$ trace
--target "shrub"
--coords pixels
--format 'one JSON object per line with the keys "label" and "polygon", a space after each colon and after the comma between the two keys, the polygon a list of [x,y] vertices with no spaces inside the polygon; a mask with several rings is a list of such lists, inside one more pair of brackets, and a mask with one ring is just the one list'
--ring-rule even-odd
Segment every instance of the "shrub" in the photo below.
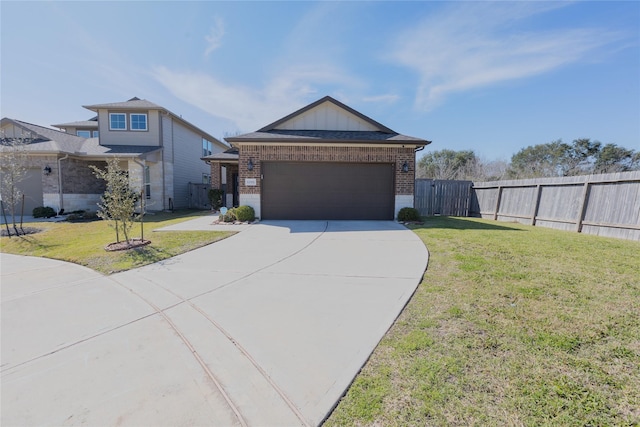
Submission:
{"label": "shrub", "polygon": [[235,209],[229,209],[224,215],[220,215],[219,219],[223,222],[234,222],[237,218],[235,213]]}
{"label": "shrub", "polygon": [[236,208],[233,210],[236,212],[234,212],[238,220],[243,222],[248,221],[254,221],[255,219],[255,212],[254,210],[251,206],[243,205]]}
{"label": "shrub", "polygon": [[94,220],[98,219],[97,213],[95,212],[81,210],[77,210],[67,215],[66,220],[69,221],[83,221]]}
{"label": "shrub", "polygon": [[97,213],[97,212],[88,211],[84,211],[83,215],[82,213],[82,218],[86,220],[88,220],[99,219]]}
{"label": "shrub", "polygon": [[404,207],[399,210],[398,215],[398,221],[404,222],[413,221],[420,221],[420,215],[417,209],[408,207]]}
{"label": "shrub", "polygon": [[54,209],[50,207],[37,207],[33,209],[32,214],[34,218],[48,218],[55,217],[56,213]]}
{"label": "shrub", "polygon": [[208,192],[208,198],[210,202],[211,206],[211,208],[215,211],[219,210],[219,209],[222,205],[222,198],[224,193],[223,190],[219,189],[210,189]]}

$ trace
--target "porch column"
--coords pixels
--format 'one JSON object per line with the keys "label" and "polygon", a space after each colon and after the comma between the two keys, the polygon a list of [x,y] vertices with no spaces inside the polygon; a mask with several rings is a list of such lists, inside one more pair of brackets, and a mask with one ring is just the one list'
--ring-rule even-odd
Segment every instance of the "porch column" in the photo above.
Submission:
{"label": "porch column", "polygon": [[220,162],[216,162],[214,161],[210,163],[211,169],[211,188],[214,189],[221,189],[222,187],[221,170],[221,166]]}

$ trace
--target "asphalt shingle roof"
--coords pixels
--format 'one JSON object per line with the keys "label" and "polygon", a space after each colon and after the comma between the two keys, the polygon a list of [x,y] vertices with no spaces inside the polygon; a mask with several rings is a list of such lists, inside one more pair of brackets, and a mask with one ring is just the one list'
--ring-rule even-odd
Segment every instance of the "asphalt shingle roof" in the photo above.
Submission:
{"label": "asphalt shingle roof", "polygon": [[229,142],[284,142],[288,141],[293,142],[318,143],[332,142],[379,143],[389,143],[400,144],[404,143],[423,144],[429,144],[427,140],[395,133],[390,133],[375,131],[344,131],[322,130],[284,130],[274,129],[274,130],[254,132],[227,138]]}
{"label": "asphalt shingle roof", "polygon": [[17,120],[9,119],[26,130],[31,132],[34,138],[25,146],[25,150],[31,152],[57,152],[82,156],[124,155],[131,156],[135,156],[161,149],[156,146],[108,146],[99,144],[99,138],[84,138],[56,130],[24,122]]}
{"label": "asphalt shingle roof", "polygon": [[132,98],[131,100],[120,102],[100,104],[88,105],[82,107],[95,111],[99,109],[141,109],[166,110],[165,108],[158,105],[149,101],[136,98]]}
{"label": "asphalt shingle roof", "polygon": [[230,161],[237,161],[239,158],[239,148],[233,147],[221,153],[215,153],[211,155],[203,157],[202,160]]}
{"label": "asphalt shingle roof", "polygon": [[161,147],[155,146],[135,146],[113,145],[99,145],[99,138],[90,138],[85,140],[81,147],[75,154],[80,154],[86,156],[116,156],[121,155],[132,156],[136,156],[162,149]]}
{"label": "asphalt shingle roof", "polygon": [[90,121],[78,121],[66,123],[57,124],[53,124],[52,126],[60,128],[71,127],[78,127],[93,128],[98,129],[98,122],[89,120]]}
{"label": "asphalt shingle roof", "polygon": [[32,133],[34,139],[24,148],[28,151],[61,152],[73,153],[85,140],[85,138],[80,137],[60,131],[33,124],[16,120],[10,119],[19,126]]}

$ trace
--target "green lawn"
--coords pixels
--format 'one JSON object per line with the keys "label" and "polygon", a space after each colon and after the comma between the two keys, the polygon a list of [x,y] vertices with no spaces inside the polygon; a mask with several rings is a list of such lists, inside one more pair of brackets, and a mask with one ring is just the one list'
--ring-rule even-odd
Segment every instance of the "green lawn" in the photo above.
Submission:
{"label": "green lawn", "polygon": [[[173,213],[160,213],[144,216],[144,239],[151,240],[151,244],[137,249],[113,252],[108,252],[103,248],[116,240],[114,229],[110,227],[106,221],[78,222],[35,223],[25,224],[25,226],[42,229],[40,233],[17,237],[1,237],[0,252],[51,258],[72,262],[83,265],[106,274],[138,267],[165,259],[217,241],[234,234],[233,232],[199,231],[177,231],[153,232],[155,229],[188,220],[209,213],[205,211],[180,211]],[[135,223],[131,233],[132,237],[140,237],[140,223]]]}
{"label": "green lawn", "polygon": [[325,425],[330,426],[356,425],[401,426],[447,425],[574,426],[638,425],[640,421],[640,243],[485,220],[440,217],[427,219],[424,225],[412,227],[430,250],[429,266],[423,280],[411,301],[379,345]]}

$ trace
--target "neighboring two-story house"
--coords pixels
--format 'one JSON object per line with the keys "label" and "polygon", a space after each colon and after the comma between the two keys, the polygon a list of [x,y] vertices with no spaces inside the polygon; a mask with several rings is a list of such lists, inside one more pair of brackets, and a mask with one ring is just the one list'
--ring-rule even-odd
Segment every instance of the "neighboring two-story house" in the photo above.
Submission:
{"label": "neighboring two-story house", "polygon": [[121,162],[121,169],[128,171],[132,185],[145,191],[147,210],[160,210],[189,207],[189,183],[209,183],[210,168],[200,160],[204,156],[222,152],[229,147],[204,131],[163,107],[146,100],[134,98],[124,102],[89,105],[83,107],[97,114],[90,120],[52,125],[61,131],[7,118],[1,120],[2,138],[26,137],[27,164],[28,172],[21,185],[26,196],[25,214],[30,214],[34,206],[50,206],[59,211],[63,209],[67,212],[81,209],[95,211],[105,187],[104,182],[95,177],[89,165],[105,168],[108,158],[118,158]]}

